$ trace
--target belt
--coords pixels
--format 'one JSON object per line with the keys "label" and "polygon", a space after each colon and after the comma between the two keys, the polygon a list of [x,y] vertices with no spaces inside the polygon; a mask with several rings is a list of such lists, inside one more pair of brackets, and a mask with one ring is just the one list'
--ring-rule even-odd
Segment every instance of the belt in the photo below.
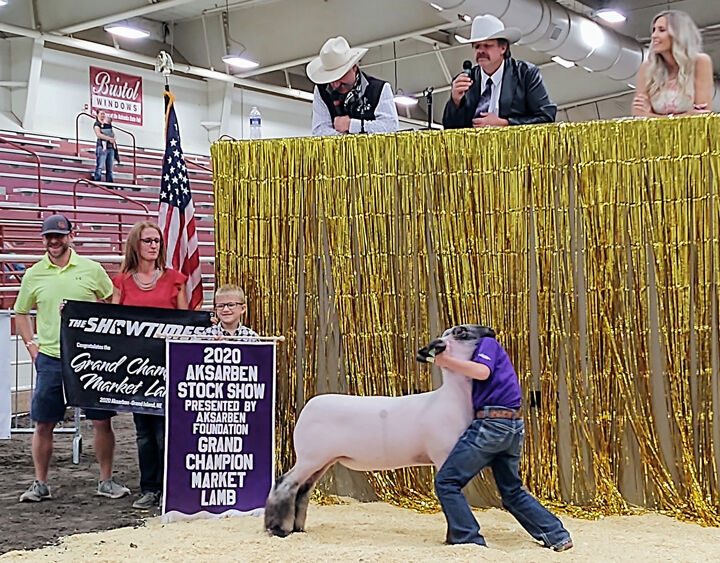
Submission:
{"label": "belt", "polygon": [[522,416],[521,412],[521,408],[516,409],[485,409],[477,410],[475,414],[475,418],[480,419],[489,418],[516,419],[520,419]]}

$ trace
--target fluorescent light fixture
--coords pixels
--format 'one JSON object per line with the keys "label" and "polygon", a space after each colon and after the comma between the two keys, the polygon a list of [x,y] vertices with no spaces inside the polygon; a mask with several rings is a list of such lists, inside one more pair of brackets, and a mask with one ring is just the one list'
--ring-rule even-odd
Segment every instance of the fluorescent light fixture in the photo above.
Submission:
{"label": "fluorescent light fixture", "polygon": [[259,63],[238,55],[226,55],[221,58],[225,63],[231,66],[246,70],[257,68],[259,65]]}
{"label": "fluorescent light fixture", "polygon": [[575,64],[575,63],[562,58],[558,56],[555,56],[551,58],[552,61],[565,68],[571,68],[576,65]]}
{"label": "fluorescent light fixture", "polygon": [[593,49],[597,49],[603,45],[605,41],[605,35],[603,30],[599,25],[592,21],[588,20],[582,20],[580,27],[580,32],[583,40],[587,45]]}
{"label": "fluorescent light fixture", "polygon": [[142,29],[122,23],[107,24],[104,28],[108,33],[121,37],[131,39],[139,39],[149,37],[150,33]]}
{"label": "fluorescent light fixture", "polygon": [[394,102],[399,105],[406,106],[413,106],[418,104],[418,99],[415,97],[406,95],[399,91],[394,97]]}
{"label": "fluorescent light fixture", "polygon": [[635,88],[636,90],[636,86],[635,85],[631,83],[627,83],[628,87],[634,90]]}
{"label": "fluorescent light fixture", "polygon": [[602,9],[595,12],[595,15],[600,18],[609,23],[615,24],[624,22],[626,20],[626,16],[618,11],[614,9]]}
{"label": "fluorescent light fixture", "polygon": [[[442,11],[443,9],[442,7],[438,5],[431,2],[430,5],[432,7],[439,11]],[[2,0],[0,0],[0,1],[4,1]]]}
{"label": "fluorescent light fixture", "polygon": [[[7,4],[8,0],[0,0],[0,6],[5,6]],[[438,7],[433,5],[435,7],[441,10],[442,9]]]}

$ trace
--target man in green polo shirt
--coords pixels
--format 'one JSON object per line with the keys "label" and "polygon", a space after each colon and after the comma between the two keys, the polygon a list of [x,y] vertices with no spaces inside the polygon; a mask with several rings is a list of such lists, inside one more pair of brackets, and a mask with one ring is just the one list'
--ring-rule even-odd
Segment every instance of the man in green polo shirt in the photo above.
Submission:
{"label": "man in green polo shirt", "polygon": [[[36,381],[31,404],[31,419],[36,423],[32,445],[32,452],[35,470],[35,481],[20,497],[20,502],[38,502],[51,497],[47,476],[53,449],[53,431],[57,423],[64,419],[66,407],[62,385],[62,373],[60,357],[60,309],[64,300],[94,301],[110,299],[113,292],[112,282],[100,264],[78,255],[71,249],[72,235],[72,224],[64,215],[51,215],[42,222],[42,234],[46,253],[44,257],[25,272],[14,307],[16,314],[16,326],[35,364]],[[119,498],[130,493],[129,489],[113,480],[112,473],[115,438],[111,423],[113,411],[85,409],[86,417],[93,421],[95,433],[94,446],[100,469],[100,480],[96,494],[112,498]],[[38,342],[35,342],[29,312],[35,307]]]}

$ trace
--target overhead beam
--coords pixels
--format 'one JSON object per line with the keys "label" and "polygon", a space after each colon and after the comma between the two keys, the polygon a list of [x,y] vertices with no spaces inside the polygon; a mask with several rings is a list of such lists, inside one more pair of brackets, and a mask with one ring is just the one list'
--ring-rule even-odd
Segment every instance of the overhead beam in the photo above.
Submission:
{"label": "overhead beam", "polygon": [[193,2],[195,0],[165,0],[156,3],[122,12],[113,13],[105,16],[61,28],[53,31],[65,34],[71,34],[93,28],[98,27],[121,20],[137,17],[172,8]]}
{"label": "overhead beam", "polygon": [[[467,24],[458,20],[457,24],[448,22],[438,25],[408,32],[359,44],[353,46],[360,48],[370,48],[387,44],[406,39],[413,38],[430,33],[436,32],[441,30],[452,29]],[[259,67],[248,72],[240,74],[244,79],[250,77],[275,71],[282,70],[307,63],[317,55],[311,55],[283,62],[273,65]]]}
{"label": "overhead beam", "polygon": [[[49,44],[59,44],[75,48],[89,53],[102,54],[125,62],[130,61],[153,68],[155,64],[155,58],[102,44],[61,35],[41,33],[37,31],[0,22],[0,31],[36,39],[40,38]],[[314,94],[305,91],[278,86],[238,77],[201,67],[175,63],[175,71],[189,75],[224,82],[228,82],[256,90],[304,100],[312,100]]]}

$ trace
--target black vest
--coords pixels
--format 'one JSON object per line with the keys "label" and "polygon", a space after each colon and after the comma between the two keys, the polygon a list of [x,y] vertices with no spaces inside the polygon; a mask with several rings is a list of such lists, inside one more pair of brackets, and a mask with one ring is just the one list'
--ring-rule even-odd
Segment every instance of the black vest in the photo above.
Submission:
{"label": "black vest", "polygon": [[338,116],[348,115],[353,119],[375,120],[375,110],[378,104],[382,90],[386,82],[361,73],[368,83],[364,93],[364,97],[367,103],[367,109],[362,116],[356,107],[346,108],[344,103],[345,96],[340,97],[340,102],[337,106],[334,100],[326,85],[319,85],[318,90],[323,101],[327,106],[331,116],[331,120]]}

